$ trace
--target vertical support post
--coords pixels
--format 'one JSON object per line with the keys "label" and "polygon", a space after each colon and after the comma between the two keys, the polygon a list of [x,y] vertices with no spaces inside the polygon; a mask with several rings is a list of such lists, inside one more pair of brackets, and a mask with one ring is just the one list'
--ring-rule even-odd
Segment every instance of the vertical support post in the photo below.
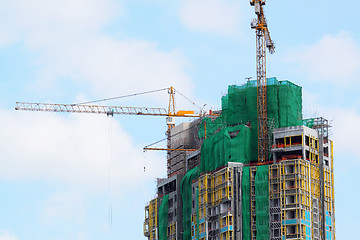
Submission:
{"label": "vertical support post", "polygon": [[168,90],[169,98],[168,114],[167,121],[168,129],[166,133],[167,137],[167,175],[168,177],[172,176],[171,167],[171,162],[172,154],[171,147],[171,129],[174,128],[175,124],[172,117],[175,113],[175,99],[174,97],[175,93],[175,89],[172,87],[171,86]]}
{"label": "vertical support post", "polygon": [[170,177],[171,175],[171,157],[172,159],[171,154],[171,130],[172,128],[170,124],[168,124],[168,129],[166,133],[167,137],[167,176]]}
{"label": "vertical support post", "polygon": [[235,167],[234,165],[233,170],[233,193],[234,191],[232,203],[234,210],[234,239],[241,240],[243,240],[243,236],[242,231],[243,233],[242,224],[242,173],[242,167]]}
{"label": "vertical support post", "polygon": [[326,224],[325,226],[326,221],[325,206],[324,185],[324,158],[323,160],[324,152],[324,146],[323,148],[324,140],[325,127],[324,129],[325,121],[325,119],[321,117],[321,118],[318,119],[320,126],[318,130],[319,138],[318,137],[319,157],[320,178],[320,195],[321,213],[322,217],[321,218],[321,239],[324,240],[326,239]]}
{"label": "vertical support post", "polygon": [[258,131],[258,162],[265,162],[268,158],[268,137],[267,114],[267,91],[266,68],[266,53],[265,32],[264,28],[261,26],[256,29],[256,36],[257,42],[256,40],[257,52],[257,109]]}
{"label": "vertical support post", "polygon": [[250,213],[251,219],[251,240],[256,240],[257,236],[256,225],[256,195],[255,178],[257,170],[257,167],[255,166],[251,167],[250,168],[250,207],[251,215]]}

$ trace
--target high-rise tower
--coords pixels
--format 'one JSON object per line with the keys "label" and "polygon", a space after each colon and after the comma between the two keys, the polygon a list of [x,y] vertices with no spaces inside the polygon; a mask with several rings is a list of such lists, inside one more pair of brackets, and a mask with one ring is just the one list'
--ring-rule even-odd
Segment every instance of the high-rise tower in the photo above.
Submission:
{"label": "high-rise tower", "polygon": [[335,240],[335,219],[333,157],[333,144],[329,137],[329,125],[327,120],[321,117],[307,120],[302,118],[302,96],[300,87],[288,81],[279,81],[275,78],[267,79],[268,147],[267,162],[258,162],[257,88],[256,81],[251,81],[241,86],[229,86],[227,95],[222,98],[221,116],[197,120],[191,123],[177,126],[170,131],[174,138],[172,148],[182,147],[195,148],[201,147],[198,151],[174,155],[171,168],[174,173],[170,178],[158,180],[156,197],[145,208],[144,235],[150,240],[163,240],[167,239],[188,240],[192,239],[209,240],[250,240],[317,239]]}

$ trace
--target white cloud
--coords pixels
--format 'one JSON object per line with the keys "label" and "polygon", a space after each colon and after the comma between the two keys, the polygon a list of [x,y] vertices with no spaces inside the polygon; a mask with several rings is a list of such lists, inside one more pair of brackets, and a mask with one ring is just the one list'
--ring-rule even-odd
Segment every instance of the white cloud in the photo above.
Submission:
{"label": "white cloud", "polygon": [[107,23],[117,15],[121,14],[123,10],[121,6],[115,0],[76,0],[78,1],[65,0],[60,2],[56,1],[38,0],[33,1],[21,0],[16,1],[4,0],[3,3],[4,5],[1,11],[1,17],[12,21],[13,30],[21,31],[27,35],[31,35],[33,36],[42,32],[51,32],[75,30],[74,32],[80,30],[84,33],[84,30],[92,31],[97,30]]}
{"label": "white cloud", "polygon": [[[104,116],[93,115],[91,116],[75,114],[68,116],[54,114],[10,111],[1,110],[0,126],[6,126],[1,129],[2,136],[0,140],[0,179],[29,180],[38,179],[48,181],[66,183],[70,186],[80,186],[85,190],[92,192],[107,190],[109,174],[116,194],[121,194],[129,185],[133,187],[162,175],[166,168],[166,162],[159,160],[159,156],[154,153],[143,155],[142,146],[136,146],[132,139],[115,120],[108,119]],[[152,164],[146,168],[146,175],[143,171],[145,156]],[[110,129],[113,129],[110,137]]]}
{"label": "white cloud", "polygon": [[[29,1],[23,0],[17,1],[5,0],[0,11],[0,33],[13,37],[0,40],[0,47],[15,41],[23,43],[32,54],[31,63],[38,75],[37,81],[28,83],[34,95],[39,95],[38,88],[47,88],[66,78],[70,83],[67,87],[72,88],[71,83],[79,83],[84,86],[84,92],[91,88],[93,95],[109,97],[141,91],[167,87],[173,85],[186,95],[190,95],[192,84],[184,69],[188,63],[179,51],[162,52],[158,50],[155,43],[132,39],[120,40],[103,32],[102,28],[125,10],[114,0],[103,0],[55,1],[39,0]],[[2,125],[2,134],[0,150],[1,178],[14,179],[42,179],[79,184],[98,189],[106,185],[108,173],[108,123],[103,116],[81,116],[77,115],[65,116],[13,112],[0,109],[2,117],[0,121]],[[143,153],[138,151],[143,146],[137,146],[126,131],[114,120],[113,131],[114,157],[111,168],[113,173],[114,185],[121,190],[120,186],[129,181],[133,184],[158,176],[167,167],[160,165],[165,161],[154,161],[153,168],[147,169],[147,175],[143,173]],[[158,155],[147,154],[149,158],[156,159]],[[56,87],[50,91],[56,93]]]}
{"label": "white cloud", "polygon": [[317,42],[309,46],[304,47],[300,47],[287,57],[289,60],[297,63],[300,65],[300,70],[305,72],[310,76],[311,80],[324,81],[331,81],[334,83],[341,84],[359,81],[357,77],[360,72],[360,48],[350,34],[345,32],[343,32],[336,35],[327,35],[325,36]]}
{"label": "white cloud", "polygon": [[6,232],[1,234],[0,235],[0,240],[18,240],[18,238],[16,236],[12,235],[9,234],[11,233]]}
{"label": "white cloud", "polygon": [[[51,34],[54,38],[61,37],[69,39],[75,35],[77,36],[89,32],[98,31],[101,26],[109,22],[116,15],[120,14],[122,10],[121,6],[112,0],[80,0],[76,1],[66,0],[60,2],[56,1],[38,0],[33,1],[21,0],[16,1],[4,0],[0,12],[0,29],[6,34],[1,36],[1,38],[11,39],[15,42],[15,36],[21,40],[25,39],[28,46],[35,47],[40,47],[42,43],[48,41]],[[10,42],[2,40],[1,42]]]}
{"label": "white cloud", "polygon": [[333,119],[332,125],[333,125],[332,129],[334,142],[334,148],[344,152],[351,153],[357,157],[358,161],[360,161],[360,154],[358,150],[358,136],[360,136],[360,130],[359,126],[360,118],[360,114],[356,112],[356,109],[351,109],[335,108],[333,109],[329,109],[329,114]]}
{"label": "white cloud", "polygon": [[191,95],[192,85],[190,78],[186,75],[185,70],[188,64],[184,56],[176,50],[166,52],[158,50],[156,43],[127,38],[119,38],[122,34],[115,36],[104,33],[102,29],[116,17],[121,16],[124,9],[114,0],[85,0],[75,1],[67,0],[59,2],[42,0],[28,1],[24,0],[16,1],[7,0],[0,11],[0,34],[7,37],[0,39],[0,47],[16,41],[23,43],[34,56],[30,61],[37,73],[37,81],[28,84],[33,89],[37,91],[50,89],[55,92],[57,84],[64,78],[80,85],[84,85],[84,89],[90,89],[92,94],[99,97],[114,96],[136,92],[140,89],[147,90],[174,86],[187,95]]}
{"label": "white cloud", "polygon": [[118,41],[108,37],[93,37],[95,38],[77,40],[65,45],[60,45],[56,48],[49,47],[39,60],[44,66],[40,73],[41,74],[37,86],[41,86],[45,83],[60,76],[70,77],[75,81],[84,84],[90,84],[92,91],[101,96],[117,96],[126,93],[132,93],[141,90],[150,90],[163,88],[173,85],[177,88],[184,89],[188,95],[191,88],[191,83],[184,70],[187,64],[181,53],[174,51],[166,53],[158,51],[155,44],[136,40],[130,40]]}
{"label": "white cloud", "polygon": [[229,0],[183,0],[180,7],[179,12],[180,18],[183,24],[192,30],[196,31],[213,33],[222,35],[227,36],[233,36],[239,34],[241,17],[240,12],[241,7],[239,1]]}

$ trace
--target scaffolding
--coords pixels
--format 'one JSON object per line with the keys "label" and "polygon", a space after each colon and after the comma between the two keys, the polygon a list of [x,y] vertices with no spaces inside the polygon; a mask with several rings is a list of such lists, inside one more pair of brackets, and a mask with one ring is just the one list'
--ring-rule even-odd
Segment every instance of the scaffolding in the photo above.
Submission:
{"label": "scaffolding", "polygon": [[242,203],[242,238],[243,240],[252,238],[251,237],[251,190],[250,171],[250,167],[244,167],[243,169],[242,182],[242,199],[241,197]]}
{"label": "scaffolding", "polygon": [[147,206],[145,208],[145,212],[144,231],[144,235],[148,237],[149,240],[158,240],[158,210],[159,200],[160,199],[156,198],[152,200],[151,200]]}
{"label": "scaffolding", "polygon": [[[199,208],[198,212],[199,216],[199,239],[202,240],[209,239],[230,240],[234,239],[234,207],[241,204],[237,202],[234,202],[234,167],[223,167],[216,171],[208,173],[203,173],[198,179],[198,189],[199,194],[198,203]],[[192,216],[193,225],[195,225],[196,214],[194,213]],[[239,192],[237,195],[241,202]],[[196,236],[194,231],[193,237]]]}
{"label": "scaffolding", "polygon": [[[211,178],[210,174],[204,174],[199,177],[198,181],[199,187],[199,203],[198,201],[199,209],[199,213],[198,211],[199,217],[199,239],[201,240],[205,240],[206,238],[208,225],[207,222],[207,207],[209,203],[209,194],[210,192],[208,186],[211,185]],[[210,205],[211,203],[211,195],[210,197]],[[210,177],[210,182],[209,180]]]}
{"label": "scaffolding", "polygon": [[303,239],[307,239],[311,238],[311,221],[310,217],[311,207],[311,193],[309,181],[309,162],[302,159],[297,159],[293,160],[281,161],[281,169],[280,173],[281,189],[282,221],[282,233],[286,238]]}
{"label": "scaffolding", "polygon": [[280,186],[281,166],[278,164],[273,164],[269,166],[269,204],[270,226],[270,239],[273,240],[281,240],[281,219],[280,194]]}
{"label": "scaffolding", "polygon": [[251,238],[252,240],[256,240],[257,236],[256,225],[256,200],[255,181],[256,172],[257,168],[255,167],[250,167],[250,210],[251,222],[250,220]]}
{"label": "scaffolding", "polygon": [[[322,118],[301,120],[301,88],[286,81],[282,82],[272,79],[269,83],[269,120],[273,126],[269,141],[273,160],[262,164],[256,162],[254,147],[257,126],[254,122],[252,104],[256,103],[253,93],[257,86],[250,82],[243,86],[230,86],[228,93],[222,100],[223,114],[216,118],[205,118],[199,121],[199,137],[203,143],[201,149],[190,156],[201,159],[199,166],[194,163],[193,168],[186,166],[187,172],[181,181],[182,211],[182,222],[174,223],[169,221],[167,238],[172,240],[175,232],[181,231],[181,235],[184,240],[231,240],[235,239],[250,240],[281,240],[285,239],[300,240],[335,240],[335,217],[333,155],[333,143],[328,139],[329,127],[328,121]],[[149,226],[143,232],[150,236]],[[230,166],[242,166],[237,169]],[[180,231],[176,224],[180,224]],[[151,220],[146,219],[146,224]]]}

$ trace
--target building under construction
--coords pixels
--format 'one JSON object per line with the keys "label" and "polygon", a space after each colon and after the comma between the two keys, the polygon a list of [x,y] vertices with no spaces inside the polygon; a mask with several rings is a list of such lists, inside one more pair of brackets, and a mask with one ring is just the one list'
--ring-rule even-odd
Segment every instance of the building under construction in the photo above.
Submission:
{"label": "building under construction", "polygon": [[145,206],[144,235],[150,240],[164,240],[168,239],[187,240],[265,240],[302,239],[331,240],[335,239],[335,219],[333,157],[333,144],[329,137],[329,124],[325,118],[302,119],[302,88],[288,81],[279,81],[274,77],[266,82],[267,106],[267,122],[268,136],[265,162],[258,162],[258,132],[257,81],[249,81],[241,86],[229,85],[227,94],[222,99],[222,110],[219,116],[201,118],[189,123],[183,123],[170,130],[171,149],[199,149],[195,151],[172,151],[168,156],[168,179],[158,179],[156,196]]}

